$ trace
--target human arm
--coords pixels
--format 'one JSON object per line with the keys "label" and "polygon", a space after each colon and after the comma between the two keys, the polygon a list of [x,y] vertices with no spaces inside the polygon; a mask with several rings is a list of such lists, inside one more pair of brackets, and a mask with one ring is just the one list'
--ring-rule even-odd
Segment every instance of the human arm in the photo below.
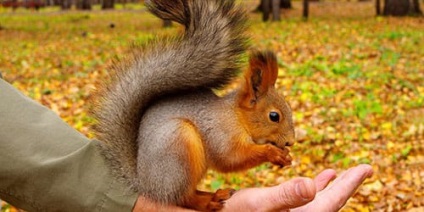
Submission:
{"label": "human arm", "polygon": [[95,141],[90,140],[62,121],[56,114],[25,96],[0,78],[0,198],[16,206],[29,211],[131,211],[138,195],[129,190],[127,186],[116,180],[111,174],[97,146]]}

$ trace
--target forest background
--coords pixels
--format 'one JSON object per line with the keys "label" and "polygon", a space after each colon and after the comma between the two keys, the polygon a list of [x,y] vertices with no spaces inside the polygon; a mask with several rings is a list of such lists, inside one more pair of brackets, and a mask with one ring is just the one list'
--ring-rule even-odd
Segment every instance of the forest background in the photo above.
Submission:
{"label": "forest background", "polygon": [[[265,164],[246,172],[225,175],[210,171],[200,187],[209,190],[226,187],[240,188],[275,185],[297,176],[313,177],[325,168],[332,168],[341,171],[357,164],[366,163],[373,165],[375,175],[367,180],[342,211],[424,211],[424,17],[418,16],[393,17],[389,16],[376,16],[375,1],[309,1],[309,19],[302,18],[304,1],[292,1],[292,8],[279,10],[281,22],[262,22],[262,13],[254,13],[260,1],[254,0],[240,1],[249,11],[251,43],[254,48],[274,50],[279,59],[279,76],[278,85],[292,106],[298,141],[291,149],[294,160],[292,167],[281,169],[270,164]],[[0,71],[5,79],[27,95],[56,112],[69,124],[87,136],[93,137],[91,127],[95,123],[89,112],[93,105],[94,94],[100,82],[108,79],[108,70],[113,60],[123,57],[133,44],[143,44],[157,36],[177,34],[182,28],[174,23],[172,27],[163,28],[163,22],[148,13],[142,3],[114,3],[114,10],[101,10],[101,4],[93,4],[90,11],[77,11],[75,5],[66,10],[61,10],[59,5],[33,9],[0,7]],[[2,212],[19,210],[2,201]]]}

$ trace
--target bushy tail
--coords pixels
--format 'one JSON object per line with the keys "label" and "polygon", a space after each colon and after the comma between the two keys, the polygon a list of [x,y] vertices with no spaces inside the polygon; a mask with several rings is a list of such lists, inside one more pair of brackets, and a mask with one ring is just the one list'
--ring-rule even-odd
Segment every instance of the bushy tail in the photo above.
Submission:
{"label": "bushy tail", "polygon": [[171,39],[156,41],[136,50],[132,56],[124,62],[116,66],[116,73],[113,82],[106,86],[98,108],[93,112],[98,121],[96,128],[98,138],[102,141],[103,152],[119,175],[125,178],[130,182],[136,177],[137,139],[140,121],[144,111],[151,101],[159,99],[163,95],[201,88],[218,88],[225,84],[237,75],[239,68],[240,57],[246,51],[247,41],[244,33],[246,16],[244,10],[234,4],[234,0],[152,0],[148,2],[148,9],[161,18],[171,20],[183,24],[186,28],[184,34]]}

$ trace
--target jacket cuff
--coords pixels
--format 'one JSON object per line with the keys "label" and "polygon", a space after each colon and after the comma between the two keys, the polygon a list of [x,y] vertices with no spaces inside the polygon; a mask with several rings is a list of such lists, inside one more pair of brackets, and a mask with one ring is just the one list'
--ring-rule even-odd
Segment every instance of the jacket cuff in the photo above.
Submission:
{"label": "jacket cuff", "polygon": [[116,181],[111,182],[109,188],[105,194],[101,201],[98,205],[98,211],[132,211],[138,197],[138,196],[139,195],[132,191],[130,191],[129,187],[122,182],[118,180],[114,180]]}

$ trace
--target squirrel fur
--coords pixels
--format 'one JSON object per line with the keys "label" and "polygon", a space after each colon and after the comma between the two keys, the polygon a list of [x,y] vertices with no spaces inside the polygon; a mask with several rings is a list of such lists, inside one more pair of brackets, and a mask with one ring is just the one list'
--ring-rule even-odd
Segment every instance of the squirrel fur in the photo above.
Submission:
{"label": "squirrel fur", "polygon": [[133,190],[146,197],[163,204],[174,204],[203,211],[219,210],[224,206],[223,201],[232,195],[232,189],[218,190],[215,194],[196,190],[197,185],[209,168],[224,172],[241,171],[268,161],[284,167],[292,162],[286,147],[294,143],[294,131],[290,106],[274,87],[278,72],[276,57],[272,52],[254,52],[250,54],[249,64],[242,76],[242,82],[238,89],[222,97],[217,96],[211,89],[221,88],[239,76],[243,57],[248,46],[245,34],[246,22],[246,12],[232,0],[150,0],[147,4],[150,11],[161,18],[177,22],[185,26],[184,33],[171,39],[158,40],[138,49],[126,60],[116,65],[112,82],[106,85],[94,114],[98,121],[95,130],[103,153],[115,173],[131,186]]}

